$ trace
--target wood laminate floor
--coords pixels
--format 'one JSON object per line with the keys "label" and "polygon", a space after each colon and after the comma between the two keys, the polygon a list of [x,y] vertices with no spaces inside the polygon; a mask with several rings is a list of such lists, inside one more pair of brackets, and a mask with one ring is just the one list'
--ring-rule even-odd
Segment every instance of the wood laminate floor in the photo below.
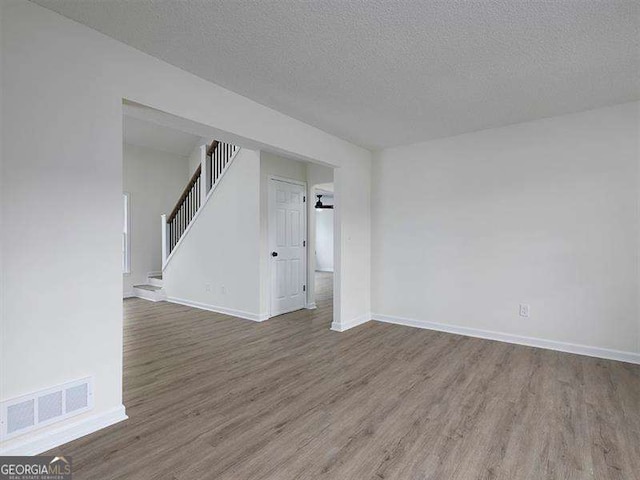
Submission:
{"label": "wood laminate floor", "polygon": [[640,366],[442,333],[372,322],[343,333],[331,332],[331,276],[319,275],[318,310],[301,311],[257,323],[168,303],[153,303],[137,299],[125,300],[124,371],[124,400],[130,419],[56,449],[50,453],[72,455],[76,479],[319,479],[531,479],[607,479],[636,480],[640,478]]}

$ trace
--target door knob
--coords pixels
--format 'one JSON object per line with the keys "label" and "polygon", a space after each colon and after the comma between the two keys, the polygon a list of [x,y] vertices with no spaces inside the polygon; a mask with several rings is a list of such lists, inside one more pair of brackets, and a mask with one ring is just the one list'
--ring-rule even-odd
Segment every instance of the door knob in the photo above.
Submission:
{"label": "door knob", "polygon": [[273,257],[277,257],[278,255],[278,253],[274,251],[272,253],[271,251],[271,256]]}

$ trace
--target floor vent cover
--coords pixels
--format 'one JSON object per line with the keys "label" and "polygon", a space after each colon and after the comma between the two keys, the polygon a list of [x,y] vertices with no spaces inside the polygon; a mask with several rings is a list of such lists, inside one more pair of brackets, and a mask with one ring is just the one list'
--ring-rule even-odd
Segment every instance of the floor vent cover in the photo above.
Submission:
{"label": "floor vent cover", "polygon": [[27,395],[5,401],[0,404],[0,419],[1,427],[0,432],[2,440],[45,426],[92,409],[93,405],[93,377],[89,377],[63,384]]}

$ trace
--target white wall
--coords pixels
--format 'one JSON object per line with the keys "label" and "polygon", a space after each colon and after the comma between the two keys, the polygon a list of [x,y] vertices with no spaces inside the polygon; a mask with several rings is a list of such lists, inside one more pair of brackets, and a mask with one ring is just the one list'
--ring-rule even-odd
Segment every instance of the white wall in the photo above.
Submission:
{"label": "white wall", "polygon": [[[378,314],[630,352],[639,352],[638,293],[638,135],[639,107],[634,103],[480,132],[379,152],[373,168],[373,310]],[[527,319],[518,316],[519,303],[531,304],[531,317]]]}
{"label": "white wall", "polygon": [[201,154],[201,145],[206,145],[207,142],[203,139],[201,139],[201,143],[193,149],[188,158],[186,167],[187,171],[187,179],[190,179],[198,167],[201,163],[202,159]]}
{"label": "white wall", "polygon": [[[4,173],[3,154],[4,150],[3,139],[3,115],[0,114],[0,232],[6,231],[5,230],[4,217],[4,210],[2,207],[8,199],[5,196],[5,191],[3,179]],[[4,266],[3,257],[4,255],[3,236],[1,232],[0,234],[0,338],[5,338],[4,326],[5,312],[4,289]],[[2,16],[3,18],[4,3],[0,0],[0,112],[3,110],[3,99],[4,95],[3,82],[4,58],[3,43],[4,41]],[[2,367],[0,364],[0,376],[3,375]],[[2,387],[0,383],[0,392]],[[0,361],[2,360],[0,353]],[[2,342],[0,339],[0,346]]]}
{"label": "white wall", "polygon": [[129,194],[130,254],[130,273],[123,276],[123,290],[125,295],[131,293],[133,285],[146,283],[147,273],[162,271],[162,253],[160,219],[161,214],[170,214],[187,183],[187,158],[143,147],[124,144],[123,155],[123,191]]}
{"label": "white wall", "polygon": [[[350,193],[339,201],[341,230],[337,232],[341,258],[336,320],[345,322],[370,311],[369,238],[369,194],[370,152],[185,72],[27,1],[0,0],[4,3],[2,14],[3,103],[2,107],[3,191],[3,220],[11,229],[2,228],[3,267],[5,295],[1,357],[2,400],[90,374],[95,376],[95,409],[74,421],[107,414],[122,404],[122,274],[121,270],[122,180],[122,98],[194,121],[212,130],[210,137],[277,151],[304,160],[314,160],[339,167],[336,196],[343,190]],[[2,444],[6,449],[34,438],[35,433]],[[39,154],[24,157],[24,144]]]}
{"label": "white wall", "polygon": [[[122,122],[121,101],[105,83],[109,81],[96,63],[89,60],[92,43],[68,31],[67,23],[28,2],[9,3],[3,7],[3,139],[4,168],[3,187],[5,197],[12,200],[2,202],[3,215],[12,230],[3,229],[5,292],[1,361],[2,399],[10,398],[88,375],[95,376],[95,413],[107,413],[122,403],[122,275],[120,246],[122,219]],[[25,145],[38,154],[25,157]],[[19,438],[2,444],[7,447],[19,442]]]}
{"label": "white wall", "polygon": [[260,275],[259,252],[260,219],[259,215],[260,187],[260,152],[247,149],[241,149],[202,210],[176,249],[164,271],[163,281],[166,294],[171,299],[255,319],[260,318]]}
{"label": "white wall", "polygon": [[[316,260],[315,270],[319,271],[332,272],[334,268],[333,259],[333,227],[334,217],[332,209],[316,210],[316,240],[315,244]],[[332,205],[332,198],[323,197],[323,204]]]}
{"label": "white wall", "polygon": [[371,162],[364,158],[353,158],[344,161],[341,167],[334,170],[335,203],[334,214],[334,263],[338,266],[334,276],[334,308],[339,312],[339,316],[334,315],[333,329],[340,330],[368,321],[371,317],[371,226]]}

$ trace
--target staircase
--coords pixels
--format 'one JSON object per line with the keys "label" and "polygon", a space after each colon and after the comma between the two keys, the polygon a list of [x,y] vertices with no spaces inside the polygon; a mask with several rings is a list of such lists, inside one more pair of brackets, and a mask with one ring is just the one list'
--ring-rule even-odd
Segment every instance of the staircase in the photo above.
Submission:
{"label": "staircase", "polygon": [[166,299],[166,295],[163,289],[163,279],[162,274],[148,275],[146,284],[136,285],[133,286],[133,292],[134,296],[156,302]]}
{"label": "staircase", "polygon": [[214,140],[211,144],[201,147],[201,162],[192,176],[173,209],[169,215],[162,215],[162,264],[164,269],[197,216],[201,208],[209,199],[240,149],[238,145]]}
{"label": "staircase", "polygon": [[[209,200],[213,192],[230,166],[236,155],[240,150],[239,146],[215,140],[209,145],[202,145],[201,150],[201,162],[187,184],[170,214],[161,216],[162,226],[162,265],[164,269],[198,215],[201,209]],[[165,300],[167,296],[163,286],[163,273],[148,274],[146,283],[133,286],[133,296],[155,302]]]}

